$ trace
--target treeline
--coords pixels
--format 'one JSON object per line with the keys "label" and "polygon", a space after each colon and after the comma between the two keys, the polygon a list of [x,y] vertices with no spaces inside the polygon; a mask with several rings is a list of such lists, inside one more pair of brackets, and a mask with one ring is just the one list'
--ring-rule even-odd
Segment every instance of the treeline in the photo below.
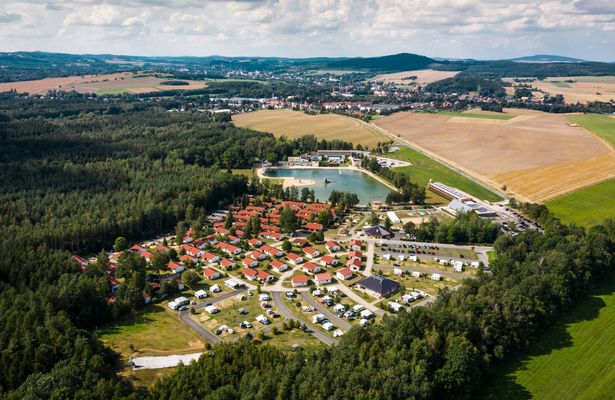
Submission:
{"label": "treeline", "polygon": [[379,164],[376,158],[372,157],[363,157],[361,161],[361,167],[366,169],[379,175],[390,181],[400,191],[391,191],[385,200],[387,204],[401,203],[406,202],[411,202],[415,204],[423,204],[426,199],[426,189],[410,181],[410,178],[405,174]]}
{"label": "treeline", "polygon": [[442,220],[432,218],[415,229],[414,235],[418,241],[436,242],[440,243],[487,244],[493,243],[497,238],[500,232],[499,225],[480,217],[473,211],[468,213],[461,213],[451,220]]}
{"label": "treeline", "polygon": [[461,75],[445,79],[431,83],[425,86],[425,91],[429,93],[449,94],[453,93],[462,94],[466,94],[470,92],[477,92],[480,96],[501,98],[500,97],[505,97],[506,93],[502,83],[499,79],[488,79],[471,76]]}
{"label": "treeline", "polygon": [[569,63],[565,62],[539,63],[529,63],[509,61],[501,60],[503,61],[476,61],[454,62],[435,66],[434,69],[440,70],[457,71],[461,71],[459,75],[464,76],[476,76],[491,79],[496,79],[504,77],[535,77],[539,79],[543,79],[547,77],[583,76],[587,75],[594,76],[615,75],[615,64],[596,62],[591,62]]}
{"label": "treeline", "polygon": [[479,273],[477,279],[469,279],[455,292],[444,291],[432,307],[416,307],[395,317],[385,317],[382,323],[363,328],[354,328],[344,336],[338,346],[317,351],[299,351],[290,355],[267,345],[255,345],[246,341],[233,345],[221,345],[193,365],[181,368],[171,377],[157,384],[149,393],[150,399],[185,398],[214,399],[319,399],[328,398],[349,399],[473,399],[492,368],[528,346],[598,281],[613,273],[615,266],[615,223],[609,222],[586,231],[554,224],[543,234],[529,230],[514,237],[503,235],[496,240],[497,259],[491,266],[493,273]]}

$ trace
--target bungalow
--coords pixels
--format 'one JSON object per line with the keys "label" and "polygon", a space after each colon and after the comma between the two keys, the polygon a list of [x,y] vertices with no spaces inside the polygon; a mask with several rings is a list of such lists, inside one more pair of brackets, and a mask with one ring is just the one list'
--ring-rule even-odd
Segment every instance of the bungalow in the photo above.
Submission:
{"label": "bungalow", "polygon": [[352,250],[354,251],[350,251],[349,254],[348,258],[349,260],[355,258],[359,258],[357,259],[361,260],[363,256],[362,257],[362,252],[358,250]]}
{"label": "bungalow", "polygon": [[259,248],[259,251],[264,253],[271,257],[281,257],[285,254],[284,253],[283,251],[272,246],[266,245],[264,245]]}
{"label": "bungalow", "polygon": [[188,262],[188,261],[192,262],[196,262],[198,260],[194,257],[190,256],[186,254],[179,257],[179,259],[180,262]]}
{"label": "bungalow", "polygon": [[320,251],[314,248],[310,247],[305,247],[303,250],[307,257],[311,258],[312,259],[317,257],[321,255]]}
{"label": "bungalow", "polygon": [[308,222],[305,226],[307,230],[311,232],[315,232],[322,231],[324,228],[322,224],[318,223]]}
{"label": "bungalow", "polygon": [[294,275],[296,276],[292,276],[291,281],[293,287],[298,287],[307,286],[309,282],[309,278],[307,276],[299,275]]}
{"label": "bungalow", "polygon": [[140,245],[136,244],[129,248],[130,251],[135,253],[139,253],[146,250],[145,248]]}
{"label": "bungalow", "polygon": [[385,298],[389,297],[401,289],[401,285],[397,282],[382,276],[378,275],[372,275],[367,277],[356,283],[357,287],[362,289],[368,294],[374,297],[379,298]]}
{"label": "bungalow", "polygon": [[310,244],[306,239],[300,238],[295,238],[293,241],[295,245],[296,245],[299,247],[305,247],[309,245]]}
{"label": "bungalow", "polygon": [[204,251],[198,248],[191,245],[185,244],[184,244],[179,247],[184,250],[186,254],[194,258],[201,258],[204,253]]}
{"label": "bungalow", "polygon": [[249,256],[254,259],[260,261],[265,260],[267,257],[267,255],[255,250],[256,251],[252,251]]}
{"label": "bungalow", "polygon": [[208,252],[204,252],[202,257],[208,262],[210,263],[214,263],[218,262],[220,258],[218,255]]}
{"label": "bungalow", "polygon": [[277,241],[284,240],[285,236],[282,234],[278,232],[272,231],[261,231],[258,236],[268,239],[275,240]]}
{"label": "bungalow", "polygon": [[306,262],[302,267],[302,271],[306,273],[313,274],[321,272],[322,270],[319,266],[313,263],[309,262]]}
{"label": "bungalow", "polygon": [[242,260],[242,264],[244,268],[251,268],[256,267],[259,265],[258,261],[252,258],[248,257],[247,257]]}
{"label": "bungalow", "polygon": [[348,267],[353,271],[360,271],[362,264],[361,260],[357,259],[358,258],[354,258],[350,260],[349,260],[346,265]]}
{"label": "bungalow", "polygon": [[363,245],[362,241],[354,239],[350,241],[349,244],[351,250],[361,250]]}
{"label": "bungalow", "polygon": [[184,271],[184,269],[185,269],[183,265],[174,261],[169,261],[167,265],[167,268],[175,273],[180,273]]}
{"label": "bungalow", "polygon": [[320,260],[321,265],[326,266],[334,266],[338,265],[339,261],[334,257],[329,255],[324,255]]}
{"label": "bungalow", "polygon": [[431,275],[430,279],[436,281],[440,281],[442,278],[441,274],[440,274],[435,273]]}
{"label": "bungalow", "polygon": [[337,242],[333,241],[327,241],[325,245],[328,251],[331,252],[336,252],[341,250],[341,247]]}
{"label": "bungalow", "polygon": [[236,244],[240,243],[240,238],[236,236],[230,235],[228,235],[227,238],[230,244]]}
{"label": "bungalow", "polygon": [[146,250],[139,253],[139,256],[143,257],[147,262],[150,262],[153,256],[154,255],[150,252]]}
{"label": "bungalow", "polygon": [[288,252],[286,256],[290,263],[294,265],[297,265],[303,262],[304,261],[303,257],[291,252]]}
{"label": "bungalow", "polygon": [[203,272],[205,279],[213,280],[216,279],[220,278],[221,276],[220,272],[212,268],[205,268],[203,271]]}
{"label": "bungalow", "polygon": [[251,281],[253,281],[257,279],[258,271],[254,269],[250,268],[245,268],[242,272],[245,278]]}
{"label": "bungalow", "polygon": [[263,224],[262,226],[261,224],[261,230],[264,231],[268,231],[280,233],[282,231],[280,227],[272,225]]}
{"label": "bungalow", "polygon": [[255,238],[253,238],[248,240],[248,244],[253,247],[257,247],[262,245],[263,243],[262,241]]}
{"label": "bungalow", "polygon": [[205,237],[206,241],[212,245],[214,245],[218,243],[219,242],[217,238],[213,235],[209,235]]}
{"label": "bungalow", "polygon": [[258,270],[257,273],[257,277],[258,281],[267,283],[272,281],[276,278],[274,276],[264,271],[260,270]]}
{"label": "bungalow", "polygon": [[225,242],[221,242],[217,244],[216,243],[216,247],[230,255],[236,255],[242,252],[240,248]]}
{"label": "bungalow", "polygon": [[168,247],[163,245],[159,245],[155,247],[155,250],[161,253],[165,253],[169,251],[171,249]]}
{"label": "bungalow", "polygon": [[222,227],[216,227],[218,228],[214,228],[214,232],[219,235],[224,236],[228,235],[231,232],[227,229]]}
{"label": "bungalow", "polygon": [[229,270],[235,267],[235,263],[231,260],[227,258],[220,260],[220,265],[222,269],[227,270]]}
{"label": "bungalow", "polygon": [[329,273],[322,273],[315,275],[314,282],[319,285],[327,284],[331,283],[332,279],[332,275]]}
{"label": "bungalow", "polygon": [[270,265],[272,269],[276,272],[280,273],[288,269],[288,265],[276,259],[276,260],[271,261]]}
{"label": "bungalow", "polygon": [[349,268],[347,266],[336,271],[336,277],[341,280],[347,280],[352,279],[353,275],[353,271]]}

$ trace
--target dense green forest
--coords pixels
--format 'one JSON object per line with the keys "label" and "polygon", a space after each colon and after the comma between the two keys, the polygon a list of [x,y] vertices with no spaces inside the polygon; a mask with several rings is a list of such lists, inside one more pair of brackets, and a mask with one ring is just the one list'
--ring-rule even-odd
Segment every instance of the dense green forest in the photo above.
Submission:
{"label": "dense green forest", "polygon": [[437,81],[426,85],[425,91],[431,93],[435,93],[452,94],[450,93],[466,94],[469,92],[477,92],[480,96],[495,97],[497,98],[506,96],[505,90],[500,80],[485,79],[477,77],[467,76],[462,75]]}

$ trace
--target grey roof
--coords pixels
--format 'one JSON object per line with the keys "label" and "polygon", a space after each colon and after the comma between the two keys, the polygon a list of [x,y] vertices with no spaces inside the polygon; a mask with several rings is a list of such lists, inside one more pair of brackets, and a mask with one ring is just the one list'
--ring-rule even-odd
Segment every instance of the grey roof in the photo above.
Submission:
{"label": "grey roof", "polygon": [[365,278],[358,282],[357,281],[357,285],[375,292],[382,296],[386,296],[398,291],[401,285],[397,282],[380,275],[372,275]]}
{"label": "grey roof", "polygon": [[371,236],[382,237],[387,236],[391,236],[392,232],[388,230],[388,229],[381,225],[376,225],[378,226],[372,226],[364,227],[363,230],[365,233]]}

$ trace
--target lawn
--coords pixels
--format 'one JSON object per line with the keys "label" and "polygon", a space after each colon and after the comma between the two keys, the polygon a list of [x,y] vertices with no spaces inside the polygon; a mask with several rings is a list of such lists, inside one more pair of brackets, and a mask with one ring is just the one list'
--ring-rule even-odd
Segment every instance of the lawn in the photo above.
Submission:
{"label": "lawn", "polygon": [[[426,187],[430,179],[455,187],[481,199],[491,201],[499,201],[503,199],[480,185],[466,178],[445,166],[414,150],[406,146],[402,146],[397,152],[387,154],[387,156],[412,163],[411,166],[396,168],[394,170],[407,174],[413,182]],[[434,196],[431,192],[428,192],[430,201],[443,203],[445,200],[438,196]]]}
{"label": "lawn", "polygon": [[576,114],[572,115],[568,115],[567,120],[581,126],[604,139],[605,140],[615,147],[615,120],[606,115],[590,114]]}
{"label": "lawn", "polygon": [[615,180],[610,180],[556,199],[546,203],[548,209],[565,223],[574,223],[578,225],[588,227],[602,223],[605,219],[610,218],[615,219]]}
{"label": "lawn", "polygon": [[165,310],[162,305],[152,305],[145,308],[143,312],[128,317],[97,330],[98,337],[109,347],[120,354],[126,359],[132,355],[131,344],[139,355],[160,355],[186,353],[201,351],[203,347],[203,343],[198,336],[187,327],[169,311]]}
{"label": "lawn", "polygon": [[593,295],[583,298],[576,306],[562,321],[550,329],[536,344],[532,345],[523,357],[513,358],[510,362],[494,371],[494,375],[485,388],[484,398],[501,400],[512,399],[611,399],[615,398],[615,341],[615,280],[611,280],[603,284]]}
{"label": "lawn", "polygon": [[454,117],[478,118],[483,119],[509,120],[517,116],[515,115],[502,114],[490,113],[482,113],[462,112],[444,111],[440,111],[436,113],[439,115],[446,115]]}

